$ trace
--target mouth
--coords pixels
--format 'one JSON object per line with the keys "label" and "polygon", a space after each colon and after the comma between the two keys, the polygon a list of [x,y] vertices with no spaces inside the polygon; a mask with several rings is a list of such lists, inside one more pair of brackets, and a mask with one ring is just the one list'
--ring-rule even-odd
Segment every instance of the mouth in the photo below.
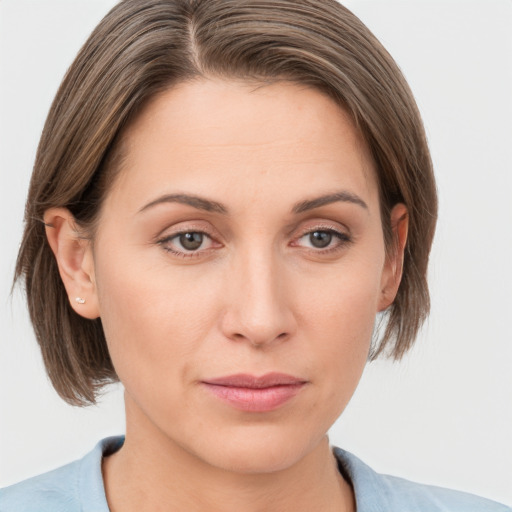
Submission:
{"label": "mouth", "polygon": [[282,406],[298,394],[306,385],[308,381],[290,375],[279,373],[269,373],[259,377],[247,374],[239,374],[201,381],[203,387],[219,399],[239,410],[250,412],[267,412],[275,410]]}

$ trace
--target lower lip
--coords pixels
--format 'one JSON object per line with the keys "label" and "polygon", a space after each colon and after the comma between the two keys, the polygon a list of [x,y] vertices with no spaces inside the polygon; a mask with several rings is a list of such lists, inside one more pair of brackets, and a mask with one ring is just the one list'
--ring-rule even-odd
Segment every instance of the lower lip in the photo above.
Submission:
{"label": "lower lip", "polygon": [[251,412],[268,412],[276,409],[283,405],[297,395],[304,385],[303,383],[275,386],[264,388],[249,388],[225,386],[203,383],[205,388],[218,398],[240,410]]}

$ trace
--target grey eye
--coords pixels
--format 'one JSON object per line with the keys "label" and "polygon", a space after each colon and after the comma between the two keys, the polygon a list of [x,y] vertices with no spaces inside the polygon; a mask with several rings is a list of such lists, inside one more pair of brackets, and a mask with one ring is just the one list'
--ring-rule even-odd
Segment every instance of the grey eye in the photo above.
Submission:
{"label": "grey eye", "polygon": [[309,239],[312,246],[316,248],[324,248],[330,245],[333,236],[331,232],[325,231],[315,231],[309,234]]}
{"label": "grey eye", "polygon": [[204,234],[199,232],[187,232],[179,235],[179,242],[181,246],[185,249],[190,251],[194,251],[200,248],[203,242],[204,238]]}

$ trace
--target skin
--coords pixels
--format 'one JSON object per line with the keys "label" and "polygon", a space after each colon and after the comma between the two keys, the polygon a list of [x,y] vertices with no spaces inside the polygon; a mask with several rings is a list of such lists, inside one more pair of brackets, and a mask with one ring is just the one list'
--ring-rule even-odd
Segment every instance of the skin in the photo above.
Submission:
{"label": "skin", "polygon": [[[375,170],[367,149],[347,114],[319,91],[284,82],[263,86],[234,81],[202,80],[179,85],[154,98],[127,130],[123,139],[125,156],[119,176],[104,202],[94,245],[78,237],[72,216],[63,208],[47,210],[48,236],[73,308],[87,318],[101,317],[114,366],[125,388],[127,427],[124,448],[104,460],[104,479],[110,510],[269,511],[356,510],[351,487],[338,472],[326,433],[352,397],[365,365],[376,313],[391,305],[398,288],[407,229],[406,207],[397,204],[390,215],[397,245],[388,257],[384,244]],[[275,371],[297,376],[305,382],[296,396],[274,411],[257,413],[238,410],[205,390],[201,381],[242,372],[258,376]],[[192,205],[160,200],[165,194],[185,194],[220,203],[227,212],[207,211]],[[341,199],[299,212],[301,202],[342,192]],[[179,233],[203,233],[198,250],[186,250],[180,243]],[[317,231],[327,245],[320,248],[311,233]],[[76,304],[76,296],[86,298],[86,304]]]}

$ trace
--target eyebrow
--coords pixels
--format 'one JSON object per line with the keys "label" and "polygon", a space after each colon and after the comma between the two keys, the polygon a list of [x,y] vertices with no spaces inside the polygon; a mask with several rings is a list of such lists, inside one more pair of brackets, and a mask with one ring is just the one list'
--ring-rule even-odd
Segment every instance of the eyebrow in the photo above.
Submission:
{"label": "eyebrow", "polygon": [[[161,196],[142,207],[139,211],[139,213],[147,210],[157,205],[165,203],[178,203],[188,205],[204,211],[224,214],[228,214],[228,209],[221,203],[194,195],[186,194],[168,194]],[[359,196],[347,191],[342,191],[325,195],[312,199],[299,202],[294,205],[291,212],[297,214],[336,202],[348,202],[359,206],[365,209],[369,209],[367,205]]]}
{"label": "eyebrow", "polygon": [[368,208],[367,204],[358,196],[348,191],[342,191],[325,195],[309,200],[302,201],[294,205],[292,212],[297,214],[326,205],[336,202],[349,202],[358,205],[367,210]]}
{"label": "eyebrow", "polygon": [[178,203],[188,205],[198,209],[210,212],[225,214],[228,214],[228,209],[220,203],[193,195],[185,194],[166,194],[154,200],[147,204],[139,210],[139,213],[163,203]]}

